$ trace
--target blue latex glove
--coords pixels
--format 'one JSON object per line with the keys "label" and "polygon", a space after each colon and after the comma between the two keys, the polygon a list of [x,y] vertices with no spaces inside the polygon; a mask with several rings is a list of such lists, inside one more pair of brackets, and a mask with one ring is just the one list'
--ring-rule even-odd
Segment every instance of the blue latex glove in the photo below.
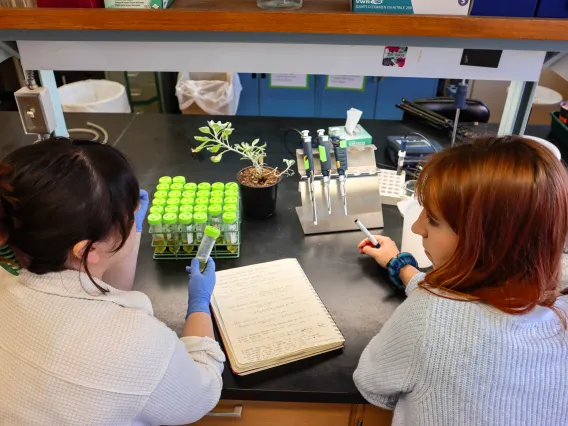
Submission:
{"label": "blue latex glove", "polygon": [[140,189],[140,199],[139,206],[135,214],[136,232],[142,232],[143,228],[144,220],[148,210],[149,202],[149,197],[147,191]]}
{"label": "blue latex glove", "polygon": [[200,312],[210,314],[210,301],[216,283],[215,266],[213,259],[209,258],[205,269],[201,274],[199,262],[195,257],[191,263],[191,267],[186,267],[186,270],[189,274],[188,292],[189,292],[187,317],[193,313]]}

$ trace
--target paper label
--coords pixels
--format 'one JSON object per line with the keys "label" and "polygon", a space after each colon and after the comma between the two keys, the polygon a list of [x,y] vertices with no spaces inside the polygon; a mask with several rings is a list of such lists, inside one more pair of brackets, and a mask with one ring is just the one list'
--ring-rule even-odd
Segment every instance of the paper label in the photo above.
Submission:
{"label": "paper label", "polygon": [[383,58],[383,66],[394,67],[404,67],[408,51],[408,47],[394,46],[386,46],[384,51]]}
{"label": "paper label", "polygon": [[295,88],[308,89],[308,74],[270,74],[270,79],[269,86],[272,88]]}
{"label": "paper label", "polygon": [[365,76],[338,75],[327,75],[327,80],[326,89],[353,90],[364,91],[365,81]]}

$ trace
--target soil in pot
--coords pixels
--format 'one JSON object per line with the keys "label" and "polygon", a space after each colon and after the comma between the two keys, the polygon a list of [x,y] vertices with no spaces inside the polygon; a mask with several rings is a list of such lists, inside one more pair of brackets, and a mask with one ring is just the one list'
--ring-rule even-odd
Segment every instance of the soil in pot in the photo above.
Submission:
{"label": "soil in pot", "polygon": [[[243,214],[248,217],[253,218],[265,218],[270,216],[274,213],[276,206],[278,184],[282,178],[272,173],[267,174],[264,182],[257,182],[254,176],[254,168],[249,167],[240,171],[237,175],[237,180],[240,186],[242,201]],[[268,171],[274,171],[270,167],[263,168]]]}

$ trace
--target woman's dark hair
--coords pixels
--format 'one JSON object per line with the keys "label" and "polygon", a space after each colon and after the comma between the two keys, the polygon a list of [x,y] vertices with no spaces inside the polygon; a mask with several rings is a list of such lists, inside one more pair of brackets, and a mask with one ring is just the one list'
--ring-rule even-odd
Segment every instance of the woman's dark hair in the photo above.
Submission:
{"label": "woman's dark hair", "polygon": [[[81,262],[86,272],[94,283],[87,266],[87,256],[93,244],[106,238],[115,230],[120,234],[120,243],[115,247],[115,251],[120,250],[128,238],[134,222],[134,214],[139,202],[139,185],[131,167],[125,157],[113,147],[89,141],[63,138],[52,138],[36,144],[17,149],[5,157],[0,166],[0,239],[14,248],[17,253],[24,258],[25,268],[34,273],[41,274],[63,270],[69,254],[74,245],[81,241],[88,241]],[[96,285],[102,292],[107,291]]]}

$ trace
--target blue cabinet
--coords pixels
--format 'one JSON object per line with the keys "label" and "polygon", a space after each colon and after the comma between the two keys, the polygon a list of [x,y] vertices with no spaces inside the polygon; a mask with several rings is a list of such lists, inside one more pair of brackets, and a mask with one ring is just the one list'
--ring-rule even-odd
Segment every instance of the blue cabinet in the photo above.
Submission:
{"label": "blue cabinet", "polygon": [[564,0],[540,0],[537,11],[536,15],[537,17],[556,18],[568,18],[568,1]]}
{"label": "blue cabinet", "polygon": [[316,81],[316,116],[324,118],[346,118],[346,111],[353,107],[363,111],[363,118],[368,118],[372,119],[374,117],[378,83],[378,77],[363,77],[363,90],[328,88],[328,76],[324,75],[318,75]]}
{"label": "blue cabinet", "polygon": [[438,85],[438,79],[424,78],[392,77],[382,77],[378,84],[377,101],[375,111],[375,118],[380,119],[397,120],[402,119],[403,111],[394,106],[401,102],[402,97],[412,101],[419,98],[435,97]]}
{"label": "blue cabinet", "polygon": [[239,77],[242,85],[238,109],[236,115],[255,116],[259,116],[259,78],[260,74],[254,73],[239,73]]}
{"label": "blue cabinet", "polygon": [[[533,17],[537,8],[538,0],[517,0],[513,1],[509,0],[474,0],[472,9],[470,15],[475,16],[493,16],[516,17]],[[550,2],[562,3],[565,0],[550,0]]]}
{"label": "blue cabinet", "polygon": [[271,87],[270,80],[270,74],[260,74],[260,116],[267,116],[292,117],[314,117],[316,100],[315,93],[315,76],[311,75],[307,76],[307,88],[281,88]]}

